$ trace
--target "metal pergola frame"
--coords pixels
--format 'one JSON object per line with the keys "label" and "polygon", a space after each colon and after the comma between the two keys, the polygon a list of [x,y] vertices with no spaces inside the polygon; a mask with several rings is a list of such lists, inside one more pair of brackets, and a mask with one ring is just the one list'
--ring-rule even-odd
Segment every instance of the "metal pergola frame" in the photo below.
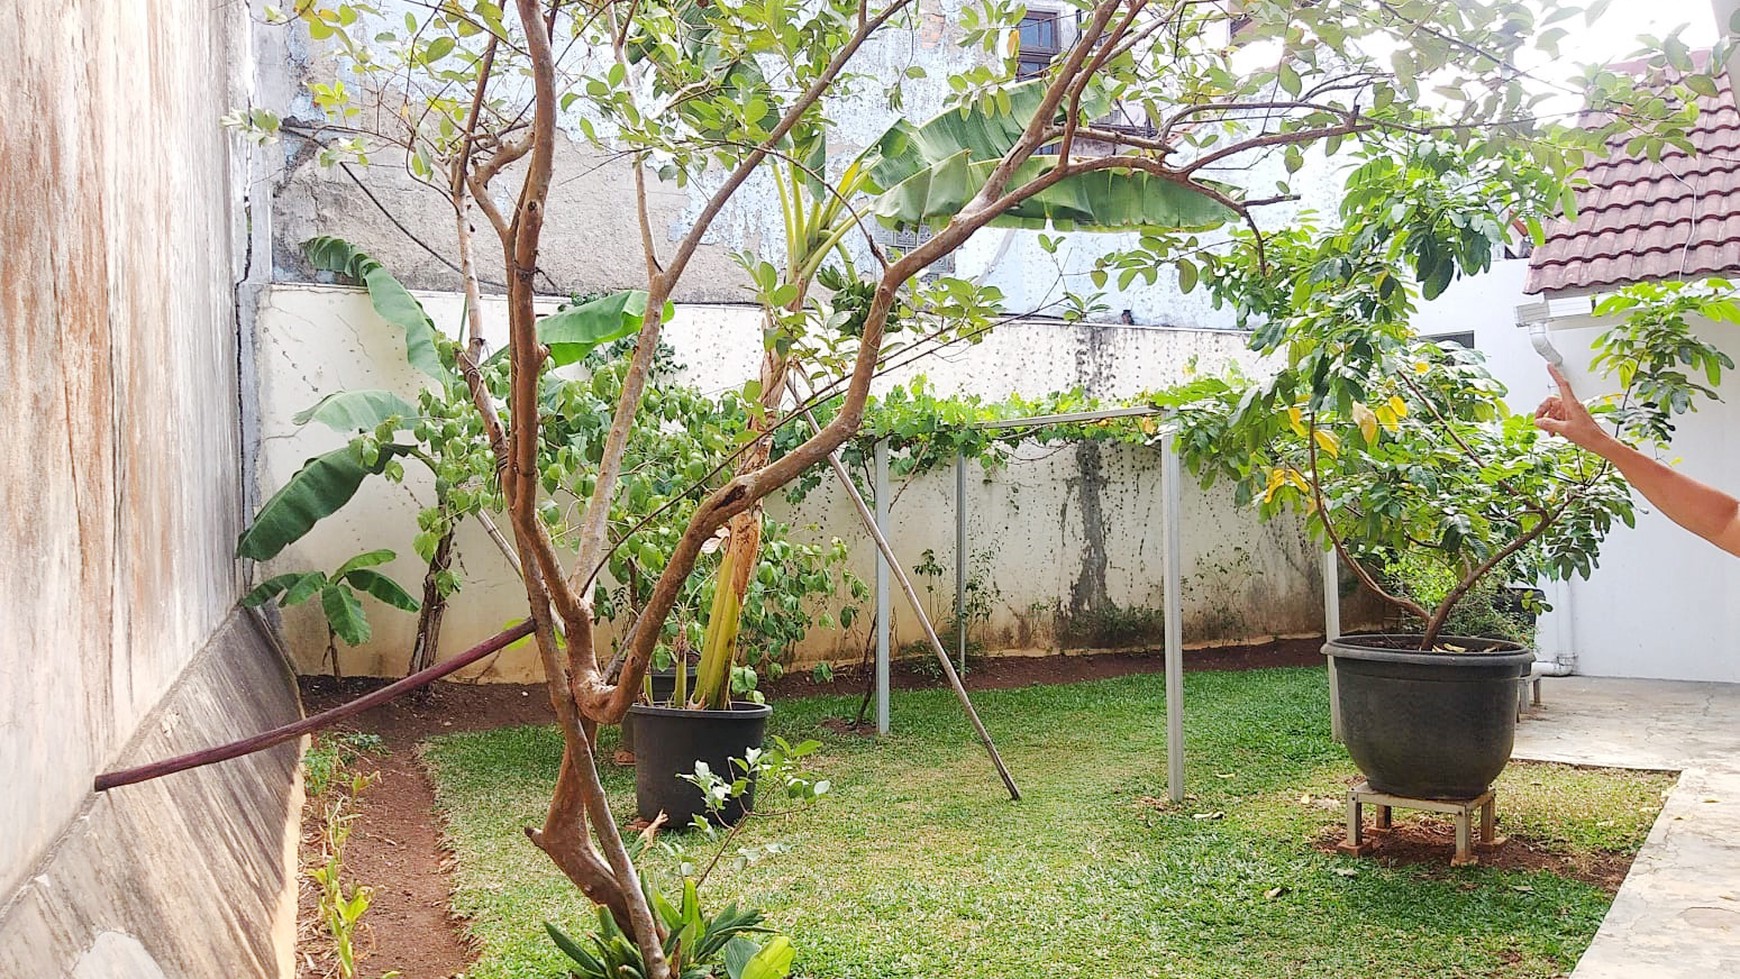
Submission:
{"label": "metal pergola frame", "polygon": [[[828,461],[858,511],[877,548],[875,584],[877,614],[874,677],[877,733],[884,736],[891,731],[890,696],[892,578],[907,596],[947,677],[1011,796],[1018,801],[1020,794],[970,701],[951,660],[903,568],[896,563],[888,540],[890,491],[887,440],[877,440],[873,448],[874,513],[864,500],[835,452]],[[1162,463],[1163,597],[1168,798],[1177,804],[1184,796],[1181,491],[1182,476],[1174,426],[1162,424],[1159,432]],[[955,561],[956,656],[964,663],[966,652],[965,605],[967,548],[966,458],[958,452],[955,461],[956,548]],[[972,426],[986,431],[1165,415],[1165,410],[1147,405],[989,421]],[[1340,633],[1338,565],[1333,550],[1324,551],[1322,570],[1326,638],[1335,639]],[[1329,663],[1332,736],[1341,739],[1333,659]],[[803,403],[795,384],[787,382],[793,398]]]}

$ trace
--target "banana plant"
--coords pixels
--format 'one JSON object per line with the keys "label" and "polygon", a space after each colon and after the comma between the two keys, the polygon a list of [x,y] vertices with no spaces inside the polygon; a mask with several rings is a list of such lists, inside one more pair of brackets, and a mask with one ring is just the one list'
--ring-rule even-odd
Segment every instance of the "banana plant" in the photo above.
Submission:
{"label": "banana plant", "polygon": [[335,677],[339,675],[336,641],[341,640],[353,647],[368,641],[373,632],[359,595],[365,594],[393,607],[409,612],[419,611],[420,603],[393,580],[372,568],[395,559],[395,553],[386,548],[355,555],[329,574],[318,570],[283,574],[268,579],[242,597],[242,606],[257,607],[272,603],[284,609],[318,597],[327,630],[327,650]]}
{"label": "banana plant", "polygon": [[[376,313],[404,333],[407,363],[435,383],[420,390],[415,405],[391,390],[334,391],[292,419],[299,426],[316,422],[351,437],[347,444],[309,460],[264,505],[238,541],[237,555],[259,561],[272,559],[350,501],[372,475],[401,480],[405,458],[421,462],[434,477],[436,502],[419,514],[418,554],[427,562],[419,622],[409,668],[412,673],[433,663],[446,601],[459,585],[451,570],[454,528],[467,516],[500,505],[494,482],[494,459],[482,437],[482,423],[458,368],[458,345],[439,330],[415,296],[375,259],[338,237],[316,237],[303,246],[313,265],[363,283]],[[639,330],[646,299],[644,291],[623,291],[565,308],[538,321],[539,335],[549,348],[553,367],[576,363],[598,347]],[[505,386],[506,363],[497,357],[484,365],[485,375],[498,388]]]}
{"label": "banana plant", "polygon": [[[789,370],[805,355],[819,353],[813,334],[851,319],[844,303],[812,304],[810,294],[820,275],[828,285],[829,259],[836,256],[843,273],[833,277],[836,299],[851,300],[850,286],[857,283],[846,239],[871,216],[889,226],[914,229],[951,218],[979,192],[990,172],[1021,137],[1043,104],[1045,82],[1037,80],[1008,88],[1007,98],[948,110],[919,125],[901,119],[845,166],[836,180],[828,182],[825,132],[819,128],[794,133],[786,162],[774,171],[786,242],[785,268],[744,258],[765,314],[764,356],[759,377],[746,388],[762,405],[751,426],[757,436],[766,432],[783,399]],[[1226,201],[1229,190],[1205,181],[1192,185],[1128,169],[1086,172],[1066,178],[1006,211],[992,226],[1109,231],[1156,228],[1178,231],[1215,227],[1236,216]],[[694,696],[681,689],[677,700],[718,709],[728,708],[740,616],[760,547],[761,510],[757,506],[733,519],[703,643]],[[1058,163],[1057,157],[1034,157],[1017,170],[1012,186],[1030,182]],[[765,466],[769,452],[765,439],[740,459],[739,473]],[[1103,114],[1112,103],[1103,95],[1089,92],[1081,108],[1089,116]]]}

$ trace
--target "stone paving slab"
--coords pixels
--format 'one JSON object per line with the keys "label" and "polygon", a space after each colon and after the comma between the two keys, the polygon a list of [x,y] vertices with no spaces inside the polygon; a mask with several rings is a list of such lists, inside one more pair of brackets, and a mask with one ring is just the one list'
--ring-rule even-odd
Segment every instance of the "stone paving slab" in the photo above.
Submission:
{"label": "stone paving slab", "polygon": [[1681,772],[1600,929],[1572,975],[1572,979],[1709,979],[1740,976],[1740,685],[1569,677],[1547,679],[1543,704],[1518,727],[1516,758],[1600,766],[1674,770]]}

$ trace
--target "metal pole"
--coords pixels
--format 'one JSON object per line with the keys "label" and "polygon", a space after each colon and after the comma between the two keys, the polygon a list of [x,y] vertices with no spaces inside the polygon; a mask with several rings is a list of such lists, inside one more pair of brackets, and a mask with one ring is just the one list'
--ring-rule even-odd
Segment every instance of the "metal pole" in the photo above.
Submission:
{"label": "metal pole", "polygon": [[1162,440],[1164,506],[1162,523],[1165,539],[1163,573],[1163,597],[1168,773],[1168,794],[1173,803],[1182,802],[1184,794],[1182,603],[1182,560],[1180,486],[1180,468],[1174,433],[1168,432]]}
{"label": "metal pole", "polygon": [[[960,678],[924,610],[918,594],[909,577],[895,561],[891,546],[835,450],[828,455],[829,465],[843,486],[886,564],[911,604],[945,675],[1012,799],[1018,801],[1021,795],[967,694]],[[804,401],[795,388],[795,380],[788,377],[787,388],[801,406]],[[813,430],[819,432],[822,428],[811,412],[805,409],[804,414]],[[886,447],[880,441],[878,445],[884,474],[886,463]],[[879,595],[887,592],[879,589]]]}
{"label": "metal pole", "polygon": [[956,554],[955,595],[955,623],[957,643],[957,657],[962,669],[966,669],[967,655],[966,582],[967,541],[966,460],[963,452],[957,452],[955,463]]}
{"label": "metal pole", "polygon": [[[1322,575],[1326,642],[1339,638],[1341,634],[1338,557],[1331,547],[1323,552]],[[1343,741],[1339,703],[1339,695],[1335,659],[1327,656],[1332,739],[1339,743]]]}
{"label": "metal pole", "polygon": [[[880,736],[890,733],[891,598],[890,585],[891,554],[885,549],[879,549],[876,560],[875,583],[877,605],[875,677],[877,731]],[[884,539],[888,522],[889,479],[888,474],[888,450],[886,440],[878,440],[874,446],[874,486],[875,512],[873,521],[878,539]]]}

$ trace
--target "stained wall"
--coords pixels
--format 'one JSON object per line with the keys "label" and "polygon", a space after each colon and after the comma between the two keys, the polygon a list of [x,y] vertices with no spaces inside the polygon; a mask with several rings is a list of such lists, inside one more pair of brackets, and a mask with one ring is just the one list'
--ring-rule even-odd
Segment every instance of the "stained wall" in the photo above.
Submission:
{"label": "stained wall", "polygon": [[295,691],[259,633],[224,632],[242,579],[230,552],[244,514],[235,284],[246,277],[245,222],[234,147],[217,122],[244,86],[247,27],[242,6],[190,0],[131,2],[19,0],[0,11],[0,311],[0,392],[10,424],[0,452],[0,738],[0,975],[70,975],[83,959],[90,975],[137,975],[115,963],[151,961],[167,975],[268,975],[282,963],[272,934],[292,879],[280,840],[291,817],[292,766],[282,753],[236,763],[223,782],[205,778],[99,798],[89,790],[95,773],[146,751],[184,750],[241,728],[257,729],[296,714]]}

